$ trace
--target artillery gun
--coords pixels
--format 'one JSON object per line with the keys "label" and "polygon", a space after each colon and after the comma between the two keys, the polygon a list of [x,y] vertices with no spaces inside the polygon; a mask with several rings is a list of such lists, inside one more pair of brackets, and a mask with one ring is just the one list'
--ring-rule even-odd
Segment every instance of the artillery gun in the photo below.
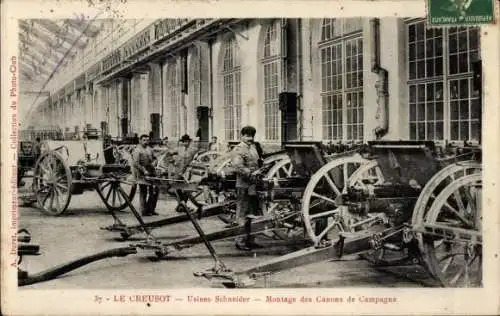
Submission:
{"label": "artillery gun", "polygon": [[[156,185],[163,191],[170,190],[176,196],[178,203],[176,210],[182,214],[134,226],[114,225],[103,228],[112,231],[118,231],[124,240],[135,234],[190,220],[191,213],[196,213],[199,220],[203,217],[217,216],[225,222],[231,221],[236,205],[235,175],[231,166],[231,152],[225,153],[207,151],[196,156],[190,164],[181,178],[173,177],[167,172],[161,172],[167,170],[168,166],[156,166],[159,171],[155,177],[146,177],[146,183]],[[261,172],[267,174],[274,164],[287,157],[286,153],[280,152],[267,154],[263,158]],[[230,217],[220,216],[225,214]]]}
{"label": "artillery gun", "polygon": [[[280,171],[284,161],[290,161],[289,156],[294,157],[298,152],[312,155],[313,157],[304,156],[300,161],[312,168],[319,169],[326,159],[334,159],[332,155],[324,155],[319,142],[296,142],[284,144],[285,154],[281,151],[278,155],[283,155],[281,159],[267,158],[270,163],[264,165],[253,176],[262,205],[263,214],[252,222],[252,233],[287,240],[303,241],[303,232],[300,214],[300,201],[293,197],[292,191],[303,192],[309,180],[310,174],[299,175],[295,174],[291,177],[280,179]],[[193,215],[190,219],[199,234],[165,243],[153,239],[149,239],[142,243],[135,245],[140,248],[154,250],[157,257],[163,257],[174,251],[181,250],[200,243],[204,243],[216,262],[215,266],[211,271],[225,270],[219,260],[211,242],[245,234],[244,225],[229,225],[223,229],[211,232],[204,232],[196,221]],[[236,175],[231,171],[230,166],[226,166],[226,170],[221,170],[217,173],[210,173],[200,184],[211,186],[214,191],[227,193],[235,190]],[[352,152],[344,152],[343,154],[337,153],[335,159],[348,154]],[[296,170],[307,169],[300,165],[296,165]],[[279,182],[280,186],[276,186],[274,182]]]}
{"label": "artillery gun", "polygon": [[241,287],[250,286],[260,277],[310,263],[337,259],[347,255],[359,254],[379,265],[410,263],[421,263],[441,285],[453,287],[462,286],[476,286],[481,284],[482,239],[481,226],[481,151],[476,148],[463,149],[460,155],[442,157],[432,142],[402,141],[378,141],[369,143],[368,152],[338,158],[325,163],[322,167],[312,165],[313,161],[320,162],[321,156],[313,150],[297,151],[289,154],[296,175],[310,178],[302,194],[295,188],[288,187],[293,176],[277,182],[283,189],[274,188],[275,192],[295,192],[300,195],[301,207],[300,216],[306,233],[311,242],[312,246],[263,263],[247,270],[233,272],[228,269],[194,274],[208,278],[220,278],[227,287]]}
{"label": "artillery gun", "polygon": [[57,141],[48,141],[42,142],[41,153],[35,164],[33,172],[33,192],[40,208],[46,215],[57,216],[62,215],[67,209],[72,196],[82,194],[86,191],[96,190],[109,211],[116,211],[124,209],[127,205],[125,200],[119,192],[121,190],[125,191],[129,201],[133,199],[137,185],[119,181],[131,177],[131,169],[128,163],[117,159],[113,155],[109,155],[110,148],[104,147],[105,143],[101,140],[85,140]]}

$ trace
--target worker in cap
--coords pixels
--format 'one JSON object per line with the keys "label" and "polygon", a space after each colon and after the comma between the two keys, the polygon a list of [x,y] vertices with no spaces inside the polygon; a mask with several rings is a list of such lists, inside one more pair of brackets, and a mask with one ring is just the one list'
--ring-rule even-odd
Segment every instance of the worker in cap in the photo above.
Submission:
{"label": "worker in cap", "polygon": [[255,243],[254,237],[251,234],[251,220],[258,215],[259,205],[254,176],[259,169],[259,164],[260,156],[254,140],[256,129],[251,126],[244,126],[241,131],[241,142],[233,148],[231,163],[236,173],[236,184],[238,203],[237,201],[236,220],[239,225],[244,225],[245,229],[245,236],[242,238],[237,238],[235,242],[236,248],[240,250],[249,250],[263,247]]}

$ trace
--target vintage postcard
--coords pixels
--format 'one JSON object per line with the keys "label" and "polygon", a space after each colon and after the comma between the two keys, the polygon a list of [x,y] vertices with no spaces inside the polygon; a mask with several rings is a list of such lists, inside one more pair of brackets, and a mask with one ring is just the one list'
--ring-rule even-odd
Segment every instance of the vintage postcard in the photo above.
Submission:
{"label": "vintage postcard", "polygon": [[1,47],[2,77],[1,128],[1,308],[4,315],[106,315],[391,314],[500,314],[500,209],[498,188],[500,156],[500,40],[498,0],[327,1],[201,0],[172,1],[124,0],[4,0],[2,4]]}

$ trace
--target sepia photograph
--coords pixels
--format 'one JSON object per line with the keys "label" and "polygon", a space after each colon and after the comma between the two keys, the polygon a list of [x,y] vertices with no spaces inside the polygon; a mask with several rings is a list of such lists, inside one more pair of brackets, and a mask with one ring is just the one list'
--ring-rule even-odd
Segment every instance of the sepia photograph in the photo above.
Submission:
{"label": "sepia photograph", "polygon": [[252,296],[239,295],[241,289],[321,289],[310,297],[276,294],[261,295],[261,303],[345,303],[352,299],[361,304],[395,304],[396,291],[347,298],[327,293],[326,289],[351,288],[434,289],[483,288],[483,151],[485,136],[485,86],[484,37],[481,24],[495,19],[494,3],[489,1],[490,18],[474,0],[432,10],[432,15],[334,15],[322,18],[304,17],[134,18],[115,14],[94,18],[83,14],[60,18],[33,17],[15,20],[18,53],[7,62],[16,66],[17,94],[16,138],[14,211],[11,226],[17,227],[10,254],[17,256],[17,293],[39,290],[62,290],[210,289],[224,291],[217,295],[194,291],[179,298],[161,292],[91,297],[98,304],[107,300],[159,304],[177,300],[185,304],[249,302]]}

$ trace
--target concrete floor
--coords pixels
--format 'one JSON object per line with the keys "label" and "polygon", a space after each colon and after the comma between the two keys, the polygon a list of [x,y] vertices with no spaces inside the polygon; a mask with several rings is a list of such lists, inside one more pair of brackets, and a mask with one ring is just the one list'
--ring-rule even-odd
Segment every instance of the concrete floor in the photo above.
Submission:
{"label": "concrete floor", "polygon": [[[40,245],[42,254],[37,257],[26,257],[20,267],[33,273],[88,255],[113,248],[127,246],[137,240],[117,241],[118,233],[101,230],[100,227],[113,224],[113,219],[106,211],[105,207],[95,192],[87,192],[82,195],[73,196],[66,214],[59,217],[50,217],[33,207],[20,207],[20,226],[28,229],[32,236],[32,242]],[[125,289],[142,288],[193,288],[222,287],[219,281],[209,281],[203,278],[194,278],[193,272],[201,271],[213,266],[213,259],[204,245],[197,245],[159,261],[152,261],[153,252],[139,249],[138,253],[122,258],[112,258],[98,261],[68,273],[54,280],[23,287],[41,289],[76,289],[97,288],[106,289],[121,288]],[[372,267],[369,263],[356,257],[351,257],[341,261],[323,262],[297,268],[273,275],[264,280],[257,281],[255,287],[379,287],[412,287],[435,286],[435,284],[419,266],[380,268]],[[292,251],[286,243],[264,238],[257,239],[268,247],[254,251],[245,252],[234,249],[233,240],[215,241],[213,245],[218,254],[229,268],[236,270],[247,268]],[[154,230],[154,236],[159,237],[166,241],[197,234],[190,221]],[[174,211],[175,201],[162,199],[158,204],[157,211],[161,214],[148,220],[154,220],[179,214]],[[221,229],[224,225],[218,218],[201,219],[202,226],[207,232]],[[119,217],[129,224],[136,224],[135,218],[128,212],[120,212]],[[133,204],[137,204],[137,196]]]}

